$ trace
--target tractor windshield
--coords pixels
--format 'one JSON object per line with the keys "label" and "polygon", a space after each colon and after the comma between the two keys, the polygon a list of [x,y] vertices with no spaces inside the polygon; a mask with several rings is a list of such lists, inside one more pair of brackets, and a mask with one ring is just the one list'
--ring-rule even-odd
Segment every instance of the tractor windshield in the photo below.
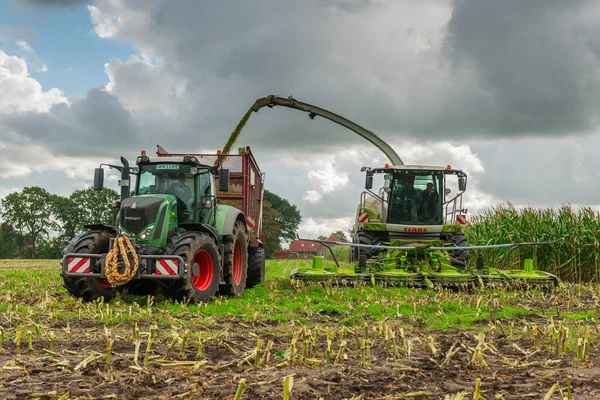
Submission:
{"label": "tractor windshield", "polygon": [[194,177],[190,172],[190,165],[186,164],[170,163],[158,163],[140,166],[140,174],[138,180],[137,194],[174,194],[190,208],[194,205]]}
{"label": "tractor windshield", "polygon": [[389,205],[388,222],[394,224],[421,225],[438,225],[443,223],[442,208],[443,196],[441,195],[443,184],[443,174],[435,172],[414,172],[402,171],[386,175],[386,185],[389,196]]}

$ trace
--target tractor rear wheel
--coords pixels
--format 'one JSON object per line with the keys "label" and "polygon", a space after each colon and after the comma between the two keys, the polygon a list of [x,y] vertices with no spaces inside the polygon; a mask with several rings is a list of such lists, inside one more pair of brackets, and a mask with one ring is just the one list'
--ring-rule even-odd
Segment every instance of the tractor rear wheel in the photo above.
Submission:
{"label": "tractor rear wheel", "polygon": [[[103,297],[106,302],[109,302],[117,291],[106,279],[91,277],[69,277],[62,274],[63,280],[63,285],[72,296],[82,299],[87,302]],[[65,253],[78,253],[101,254],[108,252],[111,238],[116,236],[108,231],[93,230],[77,236],[68,244]],[[100,273],[100,265],[95,263],[96,259],[92,259],[92,272],[96,273]],[[61,263],[69,262],[65,256]]]}
{"label": "tractor rear wheel", "polygon": [[228,236],[223,239],[224,248],[223,271],[223,278],[225,283],[219,287],[219,293],[229,296],[240,296],[246,287],[248,271],[248,255],[246,230],[243,223],[238,221],[234,226],[232,235]]}
{"label": "tractor rear wheel", "polygon": [[169,240],[168,254],[181,256],[187,268],[182,279],[161,282],[162,286],[163,292],[167,297],[180,301],[188,299],[195,303],[206,302],[210,301],[216,294],[219,286],[220,274],[220,257],[218,248],[213,239],[207,234],[195,232],[186,232]]}
{"label": "tractor rear wheel", "polygon": [[264,281],[265,277],[265,255],[263,247],[250,247],[249,250],[248,273],[246,284],[246,288],[251,288]]}

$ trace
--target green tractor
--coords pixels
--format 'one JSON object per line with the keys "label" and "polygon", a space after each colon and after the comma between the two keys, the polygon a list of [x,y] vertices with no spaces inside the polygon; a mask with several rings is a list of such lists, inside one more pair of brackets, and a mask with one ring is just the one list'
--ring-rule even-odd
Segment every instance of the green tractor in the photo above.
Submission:
{"label": "green tractor", "polygon": [[[156,293],[160,290],[165,296],[180,301],[205,302],[217,295],[240,296],[245,290],[263,281],[265,264],[261,229],[263,180],[249,148],[239,150],[240,154],[227,157],[234,170],[223,168],[222,155],[172,155],[157,151],[158,157],[148,157],[144,151],[137,158],[135,167],[130,168],[126,159],[121,156],[122,166],[103,164],[95,172],[94,188],[99,191],[103,188],[104,174],[103,165],[120,171],[121,199],[112,203],[119,210],[113,225],[98,224],[86,226],[89,230],[75,237],[68,245],[61,263],[64,286],[72,296],[89,302],[102,297],[109,302],[118,290],[124,289],[133,294],[144,295]],[[248,169],[252,169],[253,184],[246,185],[242,194],[230,189],[230,179],[245,181],[249,175]],[[228,198],[237,198],[239,208],[226,204]],[[137,177],[134,189],[130,194],[130,174]],[[253,215],[247,215],[240,208],[252,211]]]}

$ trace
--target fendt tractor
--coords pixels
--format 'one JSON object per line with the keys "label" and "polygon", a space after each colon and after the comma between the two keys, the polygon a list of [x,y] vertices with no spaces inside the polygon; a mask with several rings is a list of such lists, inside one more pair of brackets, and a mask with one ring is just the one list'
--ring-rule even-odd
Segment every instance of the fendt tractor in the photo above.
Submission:
{"label": "fendt tractor", "polygon": [[[238,296],[264,280],[265,260],[263,246],[262,222],[263,176],[249,147],[239,149],[238,154],[169,154],[159,144],[156,157],[149,157],[144,150],[137,158],[135,167],[131,168],[125,158],[121,157],[122,166],[103,164],[95,170],[94,189],[101,190],[104,183],[104,165],[120,171],[121,197],[112,204],[118,211],[113,225],[98,224],[85,226],[89,230],[75,237],[66,248],[62,264],[62,275],[65,287],[71,295],[89,301],[102,297],[109,302],[117,291],[124,289],[133,294],[144,295],[162,292],[165,296],[180,301],[205,302],[217,295]],[[136,176],[135,188],[130,189],[130,175]]]}
{"label": "fendt tractor", "polygon": [[[291,275],[292,280],[328,282],[334,284],[375,284],[416,287],[455,287],[489,286],[554,287],[561,281],[552,274],[534,269],[533,259],[525,259],[523,270],[512,270],[505,268],[509,257],[518,247],[551,244],[557,242],[511,243],[497,245],[469,246],[461,229],[467,220],[462,197],[467,185],[467,174],[461,170],[446,166],[405,165],[394,149],[371,131],[341,116],[319,107],[292,99],[272,95],[256,100],[238,125],[227,145],[233,143],[252,113],[266,107],[281,106],[307,112],[311,120],[320,116],[345,127],[366,139],[382,151],[389,159],[390,163],[374,168],[364,166],[361,170],[366,173],[365,190],[361,193],[354,226],[352,243],[331,243],[321,240],[311,240],[326,245],[344,245],[351,246],[350,265],[342,268],[330,247],[335,266],[325,267],[321,257],[314,257],[312,266],[296,268]],[[475,263],[470,255],[472,250],[484,250],[494,248],[507,248],[507,253],[499,268],[485,265],[483,254],[479,253]],[[376,192],[372,191],[376,176],[383,182]],[[452,193],[451,187],[455,187],[456,194]]]}

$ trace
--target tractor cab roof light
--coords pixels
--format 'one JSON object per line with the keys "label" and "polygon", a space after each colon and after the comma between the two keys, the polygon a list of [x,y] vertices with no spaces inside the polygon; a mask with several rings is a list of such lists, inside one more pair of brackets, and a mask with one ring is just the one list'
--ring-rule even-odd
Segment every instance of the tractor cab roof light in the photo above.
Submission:
{"label": "tractor cab roof light", "polygon": [[145,150],[141,150],[141,155],[144,156],[146,155],[146,151]]}

